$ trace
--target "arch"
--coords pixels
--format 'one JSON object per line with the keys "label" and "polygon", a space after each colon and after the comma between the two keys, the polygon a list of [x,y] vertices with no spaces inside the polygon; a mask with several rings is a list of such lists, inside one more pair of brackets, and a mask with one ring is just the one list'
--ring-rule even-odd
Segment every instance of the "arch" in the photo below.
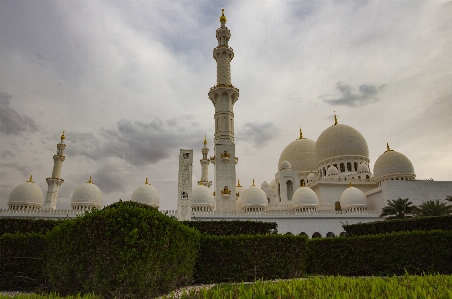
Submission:
{"label": "arch", "polygon": [[345,172],[345,167],[344,163],[340,163],[340,172]]}
{"label": "arch", "polygon": [[366,180],[369,180],[370,179],[369,175],[366,175]]}
{"label": "arch", "polygon": [[352,171],[352,167],[351,162],[347,162],[347,169],[350,173]]}
{"label": "arch", "polygon": [[290,201],[292,200],[293,194],[294,193],[293,186],[293,182],[290,180],[289,179],[286,183],[287,189],[287,200]]}
{"label": "arch", "polygon": [[281,190],[280,186],[280,182],[278,182],[278,190],[277,191],[279,202],[281,202],[281,196],[280,192]]}
{"label": "arch", "polygon": [[358,168],[358,163],[356,162],[354,162],[354,168],[356,172]]}

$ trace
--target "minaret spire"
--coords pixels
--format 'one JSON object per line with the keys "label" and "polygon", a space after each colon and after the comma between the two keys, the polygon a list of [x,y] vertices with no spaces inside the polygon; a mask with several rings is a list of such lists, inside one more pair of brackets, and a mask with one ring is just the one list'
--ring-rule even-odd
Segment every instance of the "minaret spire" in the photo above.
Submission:
{"label": "minaret spire", "polygon": [[[213,57],[216,61],[217,65],[217,81],[215,86],[210,89],[208,95],[215,108],[215,112],[214,116],[215,122],[214,148],[215,155],[212,160],[215,166],[215,181],[216,211],[235,211],[235,193],[236,173],[235,166],[239,159],[235,155],[234,130],[234,118],[233,107],[239,96],[239,90],[232,85],[230,63],[234,56],[233,49],[228,45],[231,35],[230,31],[226,26],[227,19],[223,9],[220,18],[220,22],[221,26],[216,30],[217,47],[213,49]],[[222,191],[227,187],[231,191],[226,197]]]}
{"label": "minaret spire", "polygon": [[213,182],[208,180],[208,167],[210,163],[210,159],[208,157],[209,149],[205,146],[207,145],[206,134],[204,137],[204,146],[202,149],[202,153],[203,157],[200,161],[201,166],[202,168],[201,179],[198,183],[198,184],[203,185],[209,188],[213,184],[211,183]]}
{"label": "minaret spire", "polygon": [[46,199],[42,209],[51,209],[56,210],[56,204],[60,185],[65,181],[60,178],[61,168],[62,168],[62,164],[65,159],[64,153],[63,153],[66,146],[64,143],[65,138],[65,132],[64,130],[61,136],[61,140],[59,144],[57,144],[57,154],[53,156],[54,164],[52,173],[52,177],[46,179],[48,185],[48,189]]}

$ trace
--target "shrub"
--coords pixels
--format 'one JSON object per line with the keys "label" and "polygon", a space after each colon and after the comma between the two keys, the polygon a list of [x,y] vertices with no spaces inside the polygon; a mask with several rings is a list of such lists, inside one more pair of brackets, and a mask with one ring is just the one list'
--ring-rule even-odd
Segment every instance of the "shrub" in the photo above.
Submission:
{"label": "shrub", "polygon": [[0,236],[6,233],[12,233],[10,234],[19,233],[45,233],[52,230],[55,226],[59,224],[66,220],[60,220],[38,219],[31,219],[9,218],[0,218]]}
{"label": "shrub", "polygon": [[45,251],[46,245],[44,234],[31,233],[29,234],[3,234],[0,238],[0,290],[7,291],[34,291],[44,283],[44,276],[43,272],[44,262],[43,256]]}
{"label": "shrub", "polygon": [[346,237],[315,239],[311,239],[308,244],[309,259],[308,272],[326,275],[348,275],[359,276],[382,275],[386,276],[401,275],[405,274],[405,269],[411,274],[433,273],[452,274],[452,231],[438,231],[425,231],[403,232],[388,234],[353,237]]}
{"label": "shrub", "polygon": [[306,243],[308,239],[304,236],[283,235],[272,234],[274,235],[255,235],[221,236],[203,235],[201,243],[201,247],[196,269],[195,281],[198,283],[215,283],[229,281],[250,281],[261,278],[264,279],[288,278],[299,277],[305,273],[306,265]]}
{"label": "shrub", "polygon": [[220,236],[237,235],[246,234],[253,235],[258,235],[273,234],[277,233],[277,223],[273,222],[251,221],[242,221],[238,220],[230,221],[220,220],[222,221],[183,221],[182,223],[187,226],[192,227],[203,233]]}
{"label": "shrub", "polygon": [[342,225],[347,234],[347,236],[357,236],[373,234],[380,234],[385,233],[406,231],[425,230],[452,230],[452,215],[447,216],[433,217],[417,217],[405,219],[396,219],[384,221],[379,221],[346,225]]}
{"label": "shrub", "polygon": [[156,209],[143,204],[132,202],[118,202],[99,210],[95,210],[77,219],[65,222],[48,233],[48,243],[46,271],[51,289],[63,295],[80,293],[85,294],[93,292],[105,298],[151,298],[188,284],[192,282],[194,267],[199,247],[200,235],[196,230],[186,227],[175,220],[162,214]]}

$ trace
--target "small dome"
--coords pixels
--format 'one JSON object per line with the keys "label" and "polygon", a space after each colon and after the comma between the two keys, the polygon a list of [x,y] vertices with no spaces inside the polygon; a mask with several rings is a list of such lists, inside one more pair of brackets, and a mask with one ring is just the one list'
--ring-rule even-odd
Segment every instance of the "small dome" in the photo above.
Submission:
{"label": "small dome", "polygon": [[362,162],[358,165],[357,171],[360,172],[369,172],[369,170],[368,165]]}
{"label": "small dome", "polygon": [[273,179],[270,184],[269,189],[275,189],[276,184],[276,180],[274,179]]}
{"label": "small dome", "polygon": [[288,161],[291,165],[292,170],[299,172],[303,172],[312,170],[317,168],[315,158],[314,152],[315,148],[315,141],[308,139],[304,138],[300,138],[290,143],[282,152],[279,159],[279,166],[284,160]]}
{"label": "small dome", "polygon": [[278,168],[283,169],[291,169],[291,165],[287,160],[283,160],[280,164],[280,167]]}
{"label": "small dome", "polygon": [[381,155],[376,161],[374,165],[374,177],[377,182],[385,179],[402,178],[414,179],[415,175],[414,168],[410,160],[404,155],[398,152],[392,150],[388,150]]}
{"label": "small dome", "polygon": [[268,203],[267,197],[264,191],[257,186],[251,186],[242,192],[242,204],[244,208],[249,208],[256,207],[258,208],[265,207],[269,204]]}
{"label": "small dome", "polygon": [[343,156],[356,156],[368,158],[369,154],[367,143],[363,136],[355,129],[349,126],[341,124],[337,124],[329,127],[320,134],[315,144],[315,152],[316,162],[319,163],[327,159]]}
{"label": "small dome", "polygon": [[191,203],[192,207],[209,207],[213,208],[215,204],[215,200],[213,194],[213,192],[207,187],[201,184],[196,186],[192,189],[191,198]]}
{"label": "small dome", "polygon": [[330,175],[337,175],[338,173],[338,169],[334,166],[330,166],[327,171],[327,174]]}
{"label": "small dome", "polygon": [[32,179],[30,176],[30,181],[27,181],[15,187],[10,194],[8,202],[8,206],[11,208],[23,207],[30,208],[41,208],[44,198],[43,193],[40,187],[32,181]]}
{"label": "small dome", "polygon": [[292,205],[294,209],[299,208],[317,208],[319,204],[319,200],[317,195],[311,188],[307,187],[301,187],[297,189],[293,195],[292,200]]}
{"label": "small dome", "polygon": [[314,180],[317,179],[317,175],[315,173],[311,172],[307,177],[307,179],[309,182]]}
{"label": "small dome", "polygon": [[364,193],[360,190],[354,187],[351,186],[345,190],[342,194],[340,198],[340,201],[341,207],[346,209],[353,208],[365,208],[366,206],[366,197]]}
{"label": "small dome", "polygon": [[261,185],[261,189],[264,190],[270,189],[269,188],[270,184],[266,181],[264,181]]}
{"label": "small dome", "polygon": [[75,209],[80,208],[93,208],[91,207],[100,208],[102,205],[102,193],[100,189],[93,183],[90,176],[90,180],[86,183],[83,184],[77,188],[74,192],[72,196],[71,202],[71,206]]}
{"label": "small dome", "polygon": [[137,188],[132,194],[131,199],[131,201],[134,201],[150,205],[151,206],[158,208],[160,200],[159,195],[156,189],[148,183],[148,179],[146,177],[146,182],[142,185]]}

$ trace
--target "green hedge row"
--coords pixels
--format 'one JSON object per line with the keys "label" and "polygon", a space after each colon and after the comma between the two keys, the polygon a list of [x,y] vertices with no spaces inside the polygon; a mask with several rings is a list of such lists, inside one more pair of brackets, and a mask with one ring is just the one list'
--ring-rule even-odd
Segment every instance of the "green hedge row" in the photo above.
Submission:
{"label": "green hedge row", "polygon": [[19,233],[45,233],[52,230],[56,226],[66,220],[59,220],[37,219],[30,219],[8,218],[0,218],[0,236],[6,233],[12,233],[10,234]]}
{"label": "green hedge row", "polygon": [[452,215],[447,216],[435,217],[419,217],[403,219],[398,219],[355,224],[349,225],[342,225],[345,231],[347,236],[357,236],[395,232],[407,231],[424,230],[452,230]]}
{"label": "green hedge row", "polygon": [[452,231],[437,231],[423,231],[403,232],[364,236],[315,239],[310,240],[308,244],[309,254],[309,264],[308,269],[309,273],[327,275],[363,276],[380,275],[388,276],[397,275],[403,275],[407,271],[411,274],[433,273],[452,274]]}
{"label": "green hedge row", "polygon": [[202,233],[219,236],[238,235],[254,235],[277,234],[277,222],[247,221],[239,221],[241,220],[227,221],[223,220],[219,221],[199,221],[183,221],[182,223],[185,225],[196,229]]}
{"label": "green hedge row", "polygon": [[45,279],[43,270],[44,262],[44,255],[46,248],[45,236],[43,234],[32,233],[28,234],[3,234],[0,238],[0,290],[6,290],[35,291],[43,285]]}
{"label": "green hedge row", "polygon": [[307,253],[306,246],[308,239],[304,236],[282,235],[255,235],[221,236],[203,235],[198,260],[196,266],[195,282],[200,283],[215,283],[232,281],[236,282],[247,281],[252,281],[256,279],[279,279],[298,277],[306,273]]}
{"label": "green hedge row", "polygon": [[173,219],[162,214],[156,209],[144,204],[132,202],[117,202],[100,210],[96,210],[74,220],[64,222],[47,234],[48,247],[46,257],[45,271],[51,291],[56,291],[62,295],[93,292],[105,298],[152,298],[193,282],[193,273],[202,235],[194,229],[185,226]]}

